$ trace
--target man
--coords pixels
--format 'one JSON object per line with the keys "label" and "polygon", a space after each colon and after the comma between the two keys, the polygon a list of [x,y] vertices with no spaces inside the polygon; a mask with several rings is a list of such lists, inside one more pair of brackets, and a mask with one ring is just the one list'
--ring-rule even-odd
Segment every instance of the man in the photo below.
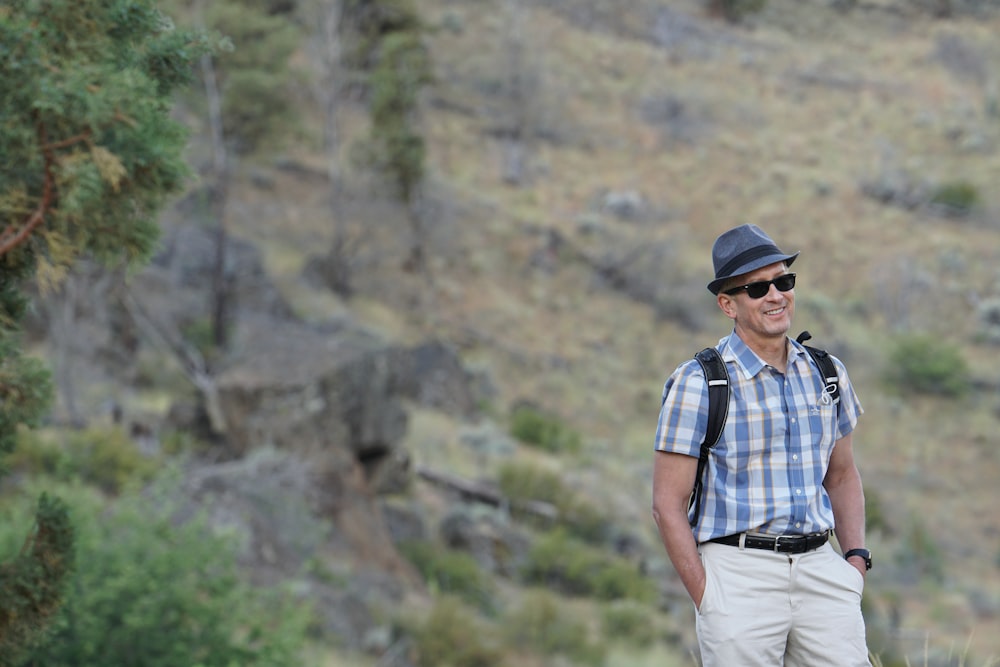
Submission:
{"label": "man", "polygon": [[[681,364],[665,383],[655,443],[653,514],[668,555],[695,606],[698,639],[704,667],[786,666],[791,667],[852,667],[869,665],[860,601],[871,555],[865,548],[864,490],[852,451],[852,432],[862,411],[842,362],[834,358],[839,377],[840,403],[836,405],[820,371],[803,346],[788,337],[795,304],[795,275],[788,270],[799,254],[784,254],[757,225],[741,225],[722,234],[712,247],[715,278],[708,286],[735,329],[716,346],[728,371],[731,395],[727,421],[705,467],[699,517],[688,515],[701,444],[707,430],[708,392],[704,371],[695,359]],[[827,537],[832,529],[847,559],[833,549]]]}

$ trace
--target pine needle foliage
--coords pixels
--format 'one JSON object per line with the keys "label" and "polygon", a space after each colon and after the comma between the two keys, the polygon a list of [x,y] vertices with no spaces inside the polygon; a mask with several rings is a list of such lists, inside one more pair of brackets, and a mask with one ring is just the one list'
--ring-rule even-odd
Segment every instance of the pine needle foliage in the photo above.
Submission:
{"label": "pine needle foliage", "polygon": [[384,176],[402,202],[410,204],[424,178],[426,145],[417,123],[421,90],[432,81],[432,66],[429,53],[423,41],[423,29],[416,6],[411,0],[351,0],[344,5],[347,47],[346,64],[366,71],[371,126],[367,142],[357,153],[361,160]]}
{"label": "pine needle foliage", "polygon": [[265,9],[247,0],[217,0],[207,7],[202,18],[207,26],[225,35],[233,46],[218,53],[213,60],[221,99],[221,121],[227,149],[235,155],[244,156],[272,145],[286,137],[294,125],[298,112],[292,84],[296,76],[288,64],[299,44],[299,36],[294,25],[286,15],[266,13]]}
{"label": "pine needle foliage", "polygon": [[152,252],[157,235],[155,215],[167,196],[180,188],[187,173],[181,153],[187,136],[182,126],[169,118],[170,92],[190,79],[192,59],[210,47],[207,37],[177,31],[151,0],[14,0],[0,12],[0,153],[6,156],[0,169],[0,255],[22,246],[31,256],[48,256],[49,248],[44,232],[56,232],[70,240],[78,256],[88,252],[103,260],[143,260]]}
{"label": "pine needle foliage", "polygon": [[[191,62],[214,47],[207,35],[177,30],[152,0],[8,0],[0,6],[0,156],[0,295],[0,455],[11,452],[19,429],[36,425],[51,402],[51,382],[42,362],[24,355],[18,329],[27,304],[23,289],[25,281],[36,277],[42,285],[57,283],[77,258],[90,257],[109,263],[132,263],[149,259],[157,238],[156,214],[168,195],[180,189],[187,172],[181,153],[187,137],[182,126],[169,117],[171,92],[191,79]],[[20,553],[0,568],[0,666],[42,638],[48,620],[58,608],[73,561],[73,532],[63,503],[43,495],[39,502],[34,527]]]}
{"label": "pine needle foliage", "polygon": [[0,566],[0,629],[0,666],[12,665],[17,658],[38,642],[47,623],[59,609],[63,598],[63,583],[73,564],[73,529],[63,502],[43,494],[38,503],[34,529],[24,544],[20,553],[15,559]]}

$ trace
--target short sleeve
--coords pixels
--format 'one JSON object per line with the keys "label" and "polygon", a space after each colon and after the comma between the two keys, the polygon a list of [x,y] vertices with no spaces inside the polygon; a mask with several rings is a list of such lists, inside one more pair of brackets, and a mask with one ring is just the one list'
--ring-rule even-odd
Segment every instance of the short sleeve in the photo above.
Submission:
{"label": "short sleeve", "polygon": [[693,359],[680,365],[665,383],[655,440],[655,450],[660,451],[677,453],[698,457],[707,429],[708,395],[707,384],[704,373],[699,363]]}

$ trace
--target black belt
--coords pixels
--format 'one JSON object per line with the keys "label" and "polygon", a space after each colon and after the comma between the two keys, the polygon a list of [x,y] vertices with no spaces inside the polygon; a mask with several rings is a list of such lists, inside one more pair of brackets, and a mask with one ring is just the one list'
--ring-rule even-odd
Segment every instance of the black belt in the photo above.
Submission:
{"label": "black belt", "polygon": [[805,535],[785,535],[769,536],[749,533],[735,534],[710,540],[710,542],[733,546],[742,546],[746,548],[759,549],[783,553],[792,553],[796,554],[811,551],[825,544],[829,539],[829,531]]}

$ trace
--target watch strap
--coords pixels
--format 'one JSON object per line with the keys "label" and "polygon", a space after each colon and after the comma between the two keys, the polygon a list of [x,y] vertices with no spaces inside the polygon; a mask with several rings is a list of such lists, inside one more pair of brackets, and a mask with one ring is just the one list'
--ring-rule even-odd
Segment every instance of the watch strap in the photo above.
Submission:
{"label": "watch strap", "polygon": [[858,556],[864,559],[867,571],[872,568],[872,562],[871,553],[868,549],[862,548],[856,548],[848,551],[844,554],[844,558],[847,559],[853,556]]}

